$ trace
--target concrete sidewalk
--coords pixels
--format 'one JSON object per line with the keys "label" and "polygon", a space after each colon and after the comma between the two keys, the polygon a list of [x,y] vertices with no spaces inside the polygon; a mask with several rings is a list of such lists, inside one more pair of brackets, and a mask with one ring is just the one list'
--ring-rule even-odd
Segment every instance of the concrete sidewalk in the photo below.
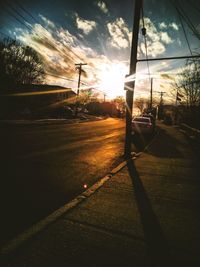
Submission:
{"label": "concrete sidewalk", "polygon": [[74,208],[65,213],[54,222],[50,224],[36,235],[11,252],[2,256],[2,266],[7,267],[24,266],[28,267],[63,266],[178,266],[200,266],[200,248],[199,244],[200,238],[200,184],[198,160],[193,155],[185,136],[175,128],[161,124],[159,133],[148,148],[136,159],[130,160],[125,167],[107,181],[93,194],[82,201]]}

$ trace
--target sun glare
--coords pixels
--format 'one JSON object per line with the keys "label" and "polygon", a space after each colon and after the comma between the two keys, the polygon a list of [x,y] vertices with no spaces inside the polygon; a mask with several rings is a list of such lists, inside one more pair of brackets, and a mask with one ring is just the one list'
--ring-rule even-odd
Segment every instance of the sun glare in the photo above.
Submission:
{"label": "sun glare", "polygon": [[125,76],[127,72],[127,67],[122,63],[115,63],[117,64],[106,65],[102,65],[102,67],[100,73],[100,82],[99,89],[105,93],[108,98],[114,98],[117,96],[124,96],[124,84]]}

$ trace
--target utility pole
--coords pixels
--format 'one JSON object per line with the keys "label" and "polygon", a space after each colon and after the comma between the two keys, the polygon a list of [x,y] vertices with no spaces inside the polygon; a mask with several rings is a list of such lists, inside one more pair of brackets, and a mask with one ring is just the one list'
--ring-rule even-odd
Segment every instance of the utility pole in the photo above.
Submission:
{"label": "utility pole", "polygon": [[176,106],[177,108],[178,100],[178,87],[176,93],[175,108]]}
{"label": "utility pole", "polygon": [[[132,116],[133,100],[135,84],[135,77],[134,80],[128,83],[125,83],[126,97],[126,129],[125,144],[124,153],[126,158],[132,157],[131,156],[131,144],[132,124]],[[137,54],[138,39],[139,27],[140,15],[142,4],[142,0],[135,0],[134,14],[133,29],[132,39],[131,50],[130,66],[129,71],[129,75],[133,76],[134,77],[136,72]],[[130,89],[126,87],[131,87]]]}
{"label": "utility pole", "polygon": [[152,100],[153,86],[153,78],[151,78],[151,83],[150,96],[150,111],[152,111]]}
{"label": "utility pole", "polygon": [[77,95],[76,100],[75,113],[75,117],[77,117],[78,109],[78,101],[77,100],[79,99],[77,99],[79,95],[80,85],[81,79],[82,67],[83,65],[87,65],[87,63],[79,63],[74,65],[78,67],[75,68],[79,70],[78,84]]}
{"label": "utility pole", "polygon": [[178,87],[177,89],[176,95],[175,108],[175,118],[174,121],[175,119],[175,124],[177,124],[178,110]]}
{"label": "utility pole", "polygon": [[163,95],[167,92],[161,91],[155,91],[155,92],[160,94],[160,106],[162,104],[163,100]]}
{"label": "utility pole", "polygon": [[167,92],[159,91],[155,91],[160,94],[160,100],[158,112],[158,119],[161,119],[163,111],[163,106],[162,108],[163,100],[163,95]]}
{"label": "utility pole", "polygon": [[166,93],[162,91],[158,93],[160,93],[160,105],[162,105],[163,101],[163,94],[164,94]]}

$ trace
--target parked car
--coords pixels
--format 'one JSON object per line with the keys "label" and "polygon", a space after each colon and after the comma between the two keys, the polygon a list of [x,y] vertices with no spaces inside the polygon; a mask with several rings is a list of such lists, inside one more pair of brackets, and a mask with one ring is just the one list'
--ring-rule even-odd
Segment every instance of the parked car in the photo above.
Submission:
{"label": "parked car", "polygon": [[154,126],[149,117],[145,117],[141,116],[142,117],[137,117],[133,118],[132,123],[132,134],[152,134],[154,131]]}
{"label": "parked car", "polygon": [[152,125],[153,123],[154,131],[156,126],[156,121],[155,117],[151,114],[150,114],[146,113],[148,114],[143,114],[142,117],[145,117],[150,118]]}

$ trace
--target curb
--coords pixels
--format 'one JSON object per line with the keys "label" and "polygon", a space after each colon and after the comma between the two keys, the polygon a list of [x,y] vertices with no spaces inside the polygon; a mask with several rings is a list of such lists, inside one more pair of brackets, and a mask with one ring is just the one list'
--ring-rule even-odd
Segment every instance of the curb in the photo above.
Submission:
{"label": "curb", "polygon": [[9,241],[1,248],[0,249],[0,256],[5,256],[19,247],[24,243],[40,232],[44,229],[49,225],[54,222],[60,217],[67,212],[73,208],[74,208],[97,191],[105,183],[112,177],[116,174],[126,166],[128,161],[137,159],[141,154],[147,150],[150,145],[154,142],[155,138],[159,135],[159,130],[152,140],[141,152],[137,153],[133,152],[130,158],[126,160],[125,160],[112,170],[112,171],[102,178],[89,188],[78,196],[69,202],[52,213],[48,216],[32,226],[16,237]]}
{"label": "curb", "polygon": [[26,125],[30,126],[37,125],[49,125],[66,124],[74,124],[86,122],[91,122],[105,120],[108,118],[98,117],[94,117],[92,118],[88,118],[66,119],[44,119],[26,120],[0,120],[0,124],[5,125]]}
{"label": "curb", "polygon": [[0,256],[4,256],[15,250],[19,247],[24,243],[40,232],[44,229],[49,225],[54,222],[60,217],[67,212],[73,208],[74,208],[97,191],[106,182],[112,177],[116,174],[127,165],[127,161],[128,161],[132,159],[136,159],[142,153],[133,153],[132,157],[130,159],[126,160],[121,163],[116,167],[108,174],[102,178],[89,188],[78,196],[63,206],[56,210],[48,216],[32,226],[20,234],[15,238],[14,238],[9,241],[1,248],[0,249]]}

